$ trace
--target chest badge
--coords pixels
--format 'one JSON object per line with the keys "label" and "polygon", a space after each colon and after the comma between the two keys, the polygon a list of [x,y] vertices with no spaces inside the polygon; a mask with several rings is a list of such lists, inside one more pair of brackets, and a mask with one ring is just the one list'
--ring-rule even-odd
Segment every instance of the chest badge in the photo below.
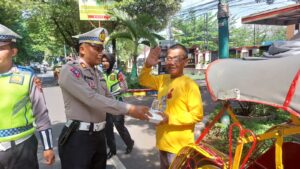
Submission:
{"label": "chest badge", "polygon": [[173,87],[168,93],[167,95],[167,99],[171,99],[172,97],[172,93],[174,89]]}
{"label": "chest badge", "polygon": [[113,73],[110,77],[110,80],[113,81],[117,78],[116,77]]}
{"label": "chest badge", "polygon": [[13,74],[10,78],[9,83],[13,83],[23,85],[24,80],[24,76],[22,75],[17,74]]}

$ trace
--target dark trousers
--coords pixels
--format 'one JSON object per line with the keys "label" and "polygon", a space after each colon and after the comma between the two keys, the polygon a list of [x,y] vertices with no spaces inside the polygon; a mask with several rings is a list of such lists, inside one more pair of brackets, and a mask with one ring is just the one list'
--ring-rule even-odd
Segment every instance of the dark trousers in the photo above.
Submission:
{"label": "dark trousers", "polygon": [[116,154],[116,143],[113,130],[114,130],[114,124],[119,134],[126,145],[128,147],[132,147],[133,145],[133,141],[130,135],[128,130],[125,126],[124,115],[112,115],[108,113],[106,115],[106,125],[105,130],[107,142],[107,144],[109,148],[112,153]]}
{"label": "dark trousers", "polygon": [[5,151],[0,151],[0,169],[37,169],[40,167],[38,166],[37,153],[38,143],[36,138],[34,135],[25,141],[17,145],[14,145],[9,149]]}
{"label": "dark trousers", "polygon": [[[82,131],[76,131],[71,134],[69,138],[63,146],[59,145],[59,156],[61,160],[61,165],[62,169],[106,169],[106,164],[107,156],[106,151],[105,134],[104,130],[98,132]],[[67,127],[64,127],[60,136],[60,139],[63,133],[67,130]]]}

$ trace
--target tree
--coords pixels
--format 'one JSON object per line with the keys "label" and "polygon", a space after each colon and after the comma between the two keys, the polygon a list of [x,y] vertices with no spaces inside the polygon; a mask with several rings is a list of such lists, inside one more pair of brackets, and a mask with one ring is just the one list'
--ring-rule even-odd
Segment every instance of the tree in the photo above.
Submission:
{"label": "tree", "polygon": [[175,40],[176,40],[185,45],[190,47],[194,45],[196,45],[200,47],[200,49],[204,50],[208,49],[211,50],[215,50],[217,49],[218,35],[217,19],[215,14],[209,13],[198,17],[197,18],[193,12],[190,12],[190,18],[186,19],[177,18],[173,20],[172,25],[175,28],[182,31],[183,35],[175,36]]}
{"label": "tree", "polygon": [[151,17],[158,21],[157,23],[149,25],[152,29],[157,31],[161,30],[165,28],[168,22],[173,15],[180,10],[181,5],[180,5],[183,0],[123,0],[118,2],[115,7],[126,12],[130,17],[134,17],[141,14],[146,14]]}
{"label": "tree", "polygon": [[137,70],[136,61],[138,54],[138,48],[139,44],[142,44],[147,45],[153,47],[157,45],[156,39],[161,40],[164,38],[162,37],[157,34],[155,34],[153,30],[148,27],[150,27],[149,25],[155,24],[157,21],[152,17],[145,14],[137,15],[135,18],[131,17],[126,13],[122,11],[114,9],[110,13],[111,15],[117,19],[117,26],[114,32],[112,32],[110,36],[110,40],[119,39],[126,39],[130,40],[133,44],[133,50],[132,54],[133,56],[133,66],[130,78],[131,80],[135,80],[137,77]]}
{"label": "tree", "polygon": [[[14,30],[24,37],[19,45],[20,52],[16,60],[20,63],[26,63],[30,61],[43,59],[43,57],[48,58],[53,58],[61,56],[64,54],[64,44],[72,51],[78,50],[78,44],[76,39],[72,38],[72,36],[90,30],[98,25],[98,21],[79,21],[79,15],[78,0],[19,0],[15,1],[0,1],[0,7],[1,13],[0,18],[0,22]],[[116,6],[112,8],[118,8],[129,12],[130,16],[134,18],[138,14],[149,14],[160,22],[156,24],[149,24],[147,25],[155,30],[162,29],[170,16],[179,10],[181,0],[134,0],[117,0]],[[112,32],[116,26],[116,22],[112,21],[101,22],[101,26],[107,28],[109,32]]]}

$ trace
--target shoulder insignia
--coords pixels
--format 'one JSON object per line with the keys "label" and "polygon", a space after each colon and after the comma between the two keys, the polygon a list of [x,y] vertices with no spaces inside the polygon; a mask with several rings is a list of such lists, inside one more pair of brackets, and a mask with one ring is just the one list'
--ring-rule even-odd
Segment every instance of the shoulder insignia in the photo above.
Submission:
{"label": "shoulder insignia", "polygon": [[24,75],[18,74],[12,74],[12,76],[10,78],[9,83],[13,83],[23,85],[24,79]]}
{"label": "shoulder insignia", "polygon": [[125,77],[123,73],[121,72],[119,72],[118,77],[118,81],[122,82],[125,81]]}
{"label": "shoulder insignia", "polygon": [[79,78],[80,78],[80,71],[74,67],[73,66],[70,70],[72,73],[74,77]]}
{"label": "shoulder insignia", "polygon": [[86,68],[87,66],[86,67],[85,63],[81,62],[80,64],[82,68]]}

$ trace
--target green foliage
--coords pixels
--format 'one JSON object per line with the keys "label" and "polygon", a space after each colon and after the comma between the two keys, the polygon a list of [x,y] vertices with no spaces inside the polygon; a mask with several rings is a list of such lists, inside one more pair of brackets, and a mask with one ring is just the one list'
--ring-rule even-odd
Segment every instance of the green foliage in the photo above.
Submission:
{"label": "green foliage", "polygon": [[[174,38],[181,43],[189,47],[194,45],[198,46],[202,50],[208,49],[209,50],[218,50],[218,22],[216,14],[210,13],[207,14],[207,23],[206,20],[206,15],[197,16],[197,18],[193,12],[190,12],[189,17],[184,19],[180,18],[177,18],[172,21],[172,25],[174,28],[183,32],[182,34],[178,34],[174,33]],[[229,48],[247,46],[260,45],[264,41],[285,40],[285,27],[275,26],[255,25],[255,34],[253,25],[243,25],[239,27],[236,24],[238,19],[234,17],[230,17],[229,20]]]}
{"label": "green foliage", "polygon": [[186,20],[178,18],[173,20],[172,25],[175,29],[182,30],[183,34],[176,35],[175,33],[174,37],[176,40],[189,47],[195,45],[199,46],[201,50],[207,49],[211,50],[215,50],[217,49],[218,37],[218,26],[217,19],[215,14],[209,13],[207,15],[207,25],[206,22],[206,16],[204,15],[197,17],[195,17],[193,13],[190,13],[190,16],[188,20]]}
{"label": "green foliage", "polygon": [[134,17],[129,16],[126,12],[114,9],[109,13],[117,19],[118,26],[116,27],[114,32],[111,33],[110,38],[109,40],[118,39],[125,39],[131,41],[133,44],[133,49],[132,53],[133,59],[133,66],[132,71],[130,76],[130,80],[134,82],[137,77],[137,73],[136,61],[138,54],[138,48],[139,44],[148,44],[153,47],[157,45],[157,43],[156,39],[163,39],[159,35],[155,34],[152,29],[149,28],[151,24],[156,23],[158,22],[153,18],[145,14],[138,15]]}
{"label": "green foliage", "polygon": [[180,3],[184,1],[182,0],[123,0],[118,2],[116,5],[116,8],[120,9],[127,12],[130,16],[134,18],[136,16],[142,14],[146,14],[150,16],[152,18],[159,21],[160,22],[155,23],[151,23],[151,22],[147,23],[151,29],[156,30],[160,30],[166,27],[167,24],[171,16],[173,16],[180,8]]}
{"label": "green foliage", "polygon": [[281,26],[282,27],[276,26],[256,25],[243,25],[240,27],[232,27],[230,30],[230,47],[235,47],[248,46],[259,45],[264,41],[269,41],[284,40],[286,39],[285,34],[285,28]]}
{"label": "green foliage", "polygon": [[[255,133],[256,135],[261,134],[262,134],[274,126],[289,121],[290,117],[289,113],[286,112],[280,109],[273,108],[273,113],[276,115],[274,119],[270,120],[260,120],[256,119],[246,120],[240,120],[240,122],[243,126],[244,128],[249,129]],[[228,155],[229,145],[229,135],[228,137],[229,130],[229,126],[219,122],[215,124],[215,125],[210,131],[208,135],[205,137],[205,141],[211,144],[217,149],[222,152],[223,152]],[[239,132],[240,131],[235,128],[233,130],[233,139],[234,147],[235,147]],[[213,113],[211,113],[210,117],[211,121],[217,114],[221,108],[217,107]],[[268,140],[267,139],[266,144],[270,146],[270,141],[272,140]],[[247,144],[245,148],[249,148],[249,144]],[[226,145],[228,146],[223,146]]]}
{"label": "green foliage", "polygon": [[119,38],[118,40],[117,38],[116,48],[116,52],[119,60],[123,61],[124,62],[125,62],[131,58],[133,54],[133,51],[129,49],[133,49],[134,48],[134,44],[131,40],[123,38]]}
{"label": "green foliage", "polygon": [[[50,62],[57,57],[64,55],[64,45],[67,45],[67,54],[75,52],[78,48],[78,41],[71,36],[73,36],[90,30],[95,27],[97,27],[99,23],[94,21],[79,21],[79,9],[78,0],[17,0],[15,1],[0,1],[0,9],[1,13],[0,18],[0,23],[5,25],[21,35],[23,37],[22,41],[18,43],[19,53],[16,61],[23,64],[33,61],[40,61],[44,59],[48,60]],[[144,27],[151,27],[151,29],[161,29],[164,22],[168,20],[170,16],[179,10],[180,4],[181,1],[171,1],[167,0],[161,1],[152,1],[146,2],[143,0],[138,0],[134,1],[126,0],[123,1],[117,0],[117,7],[129,12],[131,18],[138,18]],[[108,22],[101,22],[101,26],[107,28],[110,33],[116,28],[117,24],[116,22],[110,21]],[[159,25],[157,22],[147,22],[147,18],[143,15],[149,13],[153,19],[159,21]],[[133,44],[130,48],[118,49],[121,50],[132,50],[136,51]],[[149,6],[156,7],[155,12],[151,11],[154,10]],[[156,8],[159,6],[167,8]],[[141,17],[136,17],[137,13]],[[136,6],[138,9],[134,10]]]}
{"label": "green foliage", "polygon": [[130,79],[131,73],[125,73],[126,78],[127,76],[126,80],[128,87],[128,89],[139,89],[143,87],[139,84],[138,78],[133,79],[132,81],[131,77]]}

